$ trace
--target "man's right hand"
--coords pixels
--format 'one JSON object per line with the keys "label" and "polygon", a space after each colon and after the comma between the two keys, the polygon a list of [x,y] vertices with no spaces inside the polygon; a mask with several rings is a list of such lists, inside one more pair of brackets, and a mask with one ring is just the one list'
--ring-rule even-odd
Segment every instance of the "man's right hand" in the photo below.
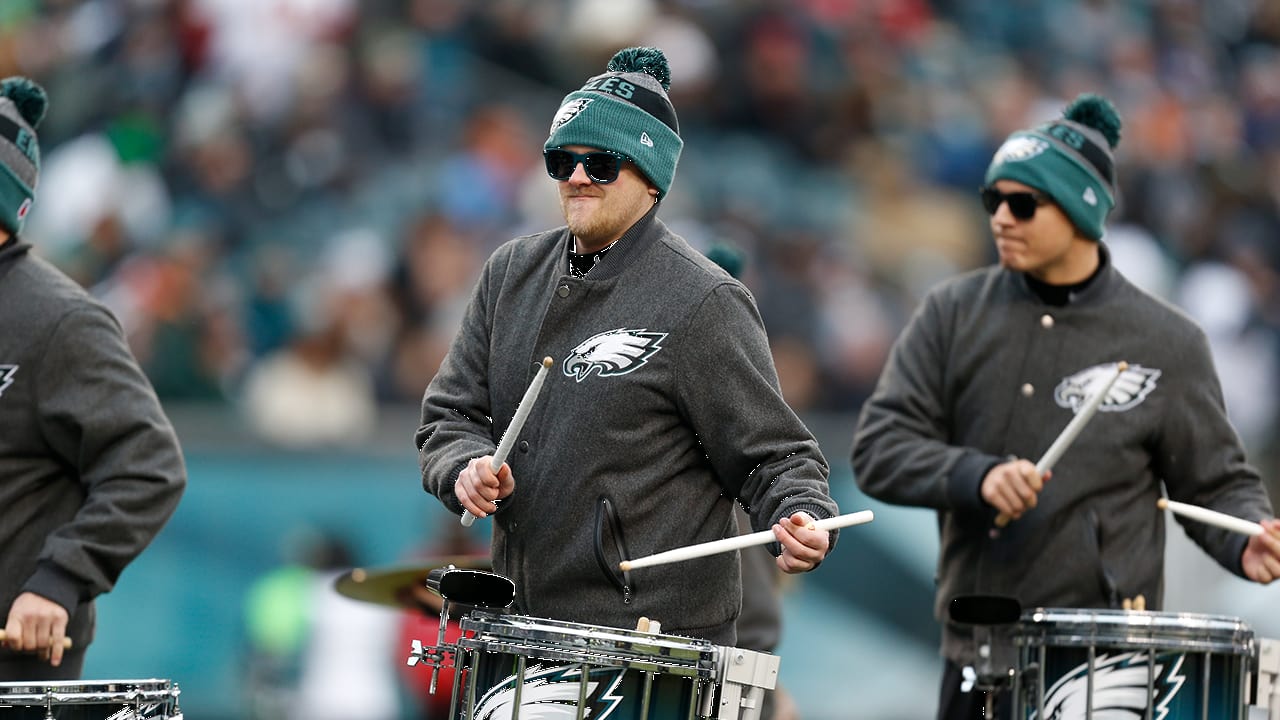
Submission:
{"label": "man's right hand", "polygon": [[511,495],[514,490],[514,479],[509,465],[504,462],[496,475],[491,468],[492,454],[472,459],[459,475],[454,487],[455,495],[466,510],[477,518],[483,518],[497,510],[496,501]]}
{"label": "man's right hand", "polygon": [[40,595],[25,591],[17,597],[10,609],[5,626],[5,645],[16,651],[37,652],[55,668],[61,664],[65,647],[64,643],[69,617],[68,611],[61,605]]}
{"label": "man's right hand", "polygon": [[989,471],[982,481],[980,492],[983,500],[1002,514],[1016,520],[1025,512],[1036,506],[1038,493],[1043,490],[1044,482],[1048,480],[1052,473],[1045,473],[1043,477],[1037,471],[1034,463],[1025,459],[1016,459],[996,466]]}

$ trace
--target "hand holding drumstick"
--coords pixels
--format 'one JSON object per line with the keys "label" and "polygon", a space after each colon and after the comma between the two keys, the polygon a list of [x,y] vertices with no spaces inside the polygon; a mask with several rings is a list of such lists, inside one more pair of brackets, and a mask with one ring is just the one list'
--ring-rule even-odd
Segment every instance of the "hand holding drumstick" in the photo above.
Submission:
{"label": "hand holding drumstick", "polygon": [[514,490],[514,483],[509,466],[505,462],[530,413],[553,361],[551,357],[545,357],[518,406],[512,421],[504,433],[493,455],[472,459],[459,475],[454,488],[455,495],[465,509],[460,523],[468,528],[477,517],[484,517],[497,510],[496,501],[509,496]]}
{"label": "hand holding drumstick", "polygon": [[772,532],[784,551],[776,559],[777,566],[785,572],[791,574],[805,572],[814,568],[825,558],[830,544],[830,531],[817,529],[814,518],[803,512],[797,512],[773,525]]}
{"label": "hand holding drumstick", "polygon": [[1242,554],[1242,569],[1249,579],[1262,584],[1268,584],[1280,578],[1280,518],[1263,519],[1259,524],[1265,531],[1251,537]]}
{"label": "hand holding drumstick", "polygon": [[1256,523],[1202,507],[1161,498],[1157,502],[1158,507],[1189,519],[1250,536],[1241,557],[1243,572],[1249,579],[1262,584],[1267,584],[1280,578],[1280,520],[1273,518]]}
{"label": "hand holding drumstick", "polygon": [[10,608],[5,626],[0,631],[0,641],[13,650],[24,652],[38,652],[55,667],[60,666],[64,652],[72,646],[70,638],[64,637],[70,614],[59,604],[33,592],[24,592],[17,597]]}
{"label": "hand holding drumstick", "polygon": [[1043,489],[1043,482],[1049,478],[1051,469],[1097,411],[1118,379],[1128,368],[1128,363],[1121,361],[1116,364],[1115,370],[1102,387],[1095,391],[1054,441],[1038,462],[1033,467],[1027,460],[1014,460],[997,466],[984,477],[980,490],[983,498],[1000,512],[995,521],[996,528],[1002,528],[1027,510],[1035,506],[1038,493]]}

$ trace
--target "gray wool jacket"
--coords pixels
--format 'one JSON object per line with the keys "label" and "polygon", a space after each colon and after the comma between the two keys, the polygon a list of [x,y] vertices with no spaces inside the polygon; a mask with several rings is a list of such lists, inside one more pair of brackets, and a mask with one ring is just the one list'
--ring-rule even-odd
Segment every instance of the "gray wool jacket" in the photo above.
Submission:
{"label": "gray wool jacket", "polygon": [[[1113,268],[1102,244],[1103,267],[1098,276],[1063,307],[1045,305],[1030,289],[1023,274],[992,266],[945,282],[925,297],[896,344],[873,395],[862,409],[851,454],[857,483],[868,494],[888,502],[936,509],[940,536],[935,612],[944,625],[943,654],[957,664],[973,663],[973,630],[947,621],[949,600],[958,595],[1006,595],[1030,607],[1119,608],[1122,599],[1144,594],[1149,610],[1161,608],[1166,515],[1156,507],[1163,487],[1168,497],[1256,521],[1272,515],[1266,491],[1227,418],[1220,386],[1203,331],[1181,312],[1135,287]],[[1130,364],[1097,412],[1057,463],[1036,507],[991,538],[995,511],[980,498],[980,482],[989,468],[1011,456],[1038,461],[1084,402],[1113,375],[1118,360]],[[1179,518],[1189,536],[1222,566],[1239,575],[1246,537]]]}
{"label": "gray wool jacket", "polygon": [[799,510],[821,519],[839,514],[827,488],[828,466],[813,436],[783,400],[760,316],[746,288],[668,229],[651,211],[626,233],[583,279],[572,278],[567,269],[568,228],[518,238],[503,245],[487,261],[452,347],[425,394],[417,437],[424,488],[457,514],[462,512],[452,487],[469,459],[493,453],[544,355],[555,360],[510,457],[516,488],[492,518],[493,569],[516,582],[515,610],[534,616],[616,627],[633,627],[641,615],[662,622],[665,631],[732,645],[741,599],[739,560],[734,553],[619,573],[619,561],[737,534],[732,504],[740,497],[758,531]]}
{"label": "gray wool jacket", "polygon": [[88,646],[94,631],[93,598],[110,590],[125,567],[149,544],[173,513],[186,485],[186,469],[177,439],[151,387],[127,347],[120,326],[108,310],[52,265],[28,253],[29,245],[12,240],[0,248],[0,624],[19,593],[31,591],[62,604],[71,614],[67,633],[77,649]]}

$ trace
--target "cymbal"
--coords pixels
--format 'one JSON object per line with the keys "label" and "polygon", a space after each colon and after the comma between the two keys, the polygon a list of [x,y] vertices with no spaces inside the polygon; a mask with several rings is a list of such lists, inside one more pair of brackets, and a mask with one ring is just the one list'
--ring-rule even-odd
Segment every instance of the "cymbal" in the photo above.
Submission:
{"label": "cymbal", "polygon": [[493,566],[488,555],[462,555],[433,559],[418,565],[381,568],[355,568],[337,578],[334,585],[337,592],[352,599],[394,607],[421,610],[424,602],[432,606],[432,610],[439,611],[440,597],[426,589],[426,580],[431,570],[452,565],[461,569],[489,570]]}

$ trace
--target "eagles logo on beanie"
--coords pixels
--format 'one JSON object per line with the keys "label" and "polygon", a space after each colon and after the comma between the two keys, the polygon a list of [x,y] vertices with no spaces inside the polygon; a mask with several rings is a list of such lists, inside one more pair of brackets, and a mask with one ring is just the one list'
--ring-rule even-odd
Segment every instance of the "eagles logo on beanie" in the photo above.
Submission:
{"label": "eagles logo on beanie", "polygon": [[1064,212],[1083,235],[1094,240],[1102,238],[1105,220],[1116,203],[1116,181],[1112,151],[1120,140],[1121,121],[1118,113],[1109,100],[1097,95],[1087,93],[1079,95],[1064,111],[1062,118],[1033,128],[1012,133],[994,155],[985,177],[987,186],[1001,179],[1016,180],[1047,194]]}
{"label": "eagles logo on beanie", "polygon": [[25,77],[10,77],[0,80],[0,226],[15,236],[20,232],[34,199],[40,167],[40,155],[35,128],[44,117],[47,106],[47,95],[39,85]]}
{"label": "eagles logo on beanie", "polygon": [[659,48],[633,47],[621,50],[612,57],[605,73],[589,79],[582,88],[566,96],[552,123],[544,149],[575,145],[587,146],[619,153],[629,158],[658,189],[661,197],[669,191],[683,145],[674,108],[667,94],[670,84],[670,71],[666,57]]}

